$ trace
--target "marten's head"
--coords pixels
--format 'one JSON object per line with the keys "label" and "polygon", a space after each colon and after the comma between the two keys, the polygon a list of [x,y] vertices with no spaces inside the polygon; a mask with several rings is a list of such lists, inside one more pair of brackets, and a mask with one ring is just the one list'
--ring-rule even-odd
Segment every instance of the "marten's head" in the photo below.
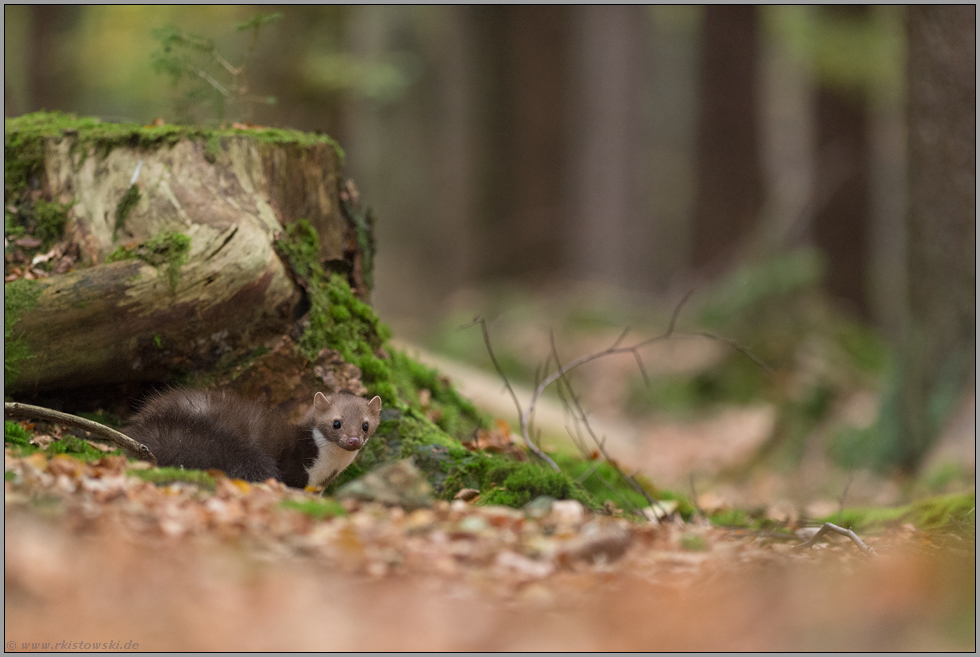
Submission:
{"label": "marten's head", "polygon": [[380,423],[380,414],[382,403],[380,397],[376,396],[369,401],[345,391],[328,397],[319,391],[315,394],[313,408],[313,436],[318,445],[324,440],[334,444],[345,450],[353,452],[361,449]]}

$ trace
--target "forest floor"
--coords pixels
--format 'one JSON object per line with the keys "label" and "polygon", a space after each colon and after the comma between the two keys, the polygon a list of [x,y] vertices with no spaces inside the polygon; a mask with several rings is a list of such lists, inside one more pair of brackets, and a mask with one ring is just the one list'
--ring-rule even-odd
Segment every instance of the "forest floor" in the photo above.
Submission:
{"label": "forest floor", "polygon": [[213,486],[184,483],[156,484],[138,477],[142,464],[111,455],[87,464],[65,455],[16,457],[8,448],[5,457],[5,639],[7,651],[68,649],[211,650],[563,650],[975,650],[975,535],[924,532],[904,523],[862,538],[874,553],[866,554],[844,536],[801,549],[801,535],[719,528],[695,517],[687,523],[675,515],[655,524],[589,513],[573,500],[518,509],[443,502],[413,510],[347,500],[342,507],[275,482],[249,484],[214,475]]}
{"label": "forest floor", "polygon": [[[857,532],[873,553],[838,535],[802,548],[814,519],[862,505],[889,507],[914,500],[910,486],[885,475],[843,469],[826,457],[829,437],[842,420],[866,427],[880,403],[872,388],[843,385],[796,467],[747,466],[772,434],[778,410],[771,400],[718,404],[687,416],[631,415],[625,411],[634,362],[627,353],[582,368],[581,395],[611,456],[629,471],[639,470],[663,490],[674,490],[696,501],[703,511],[752,509],[757,529],[718,526],[695,515],[685,522],[676,512],[655,522],[591,513],[573,501],[537,501],[521,510],[456,501],[413,509],[347,500],[341,504],[273,482],[252,485],[215,474],[204,483],[146,481],[139,465],[111,455],[87,464],[64,455],[5,453],[5,645],[8,651],[93,650],[234,651],[505,651],[822,651],[975,650],[976,577],[975,525],[930,528],[900,519]],[[941,471],[945,459],[956,466],[946,487],[928,489],[929,495],[975,491],[975,396],[964,397],[932,460]],[[400,347],[438,369],[482,409],[515,425],[512,403],[496,374],[404,344]],[[644,353],[648,371],[688,377],[720,364],[723,350],[713,342],[679,341]],[[545,395],[534,412],[546,448],[568,448],[566,411],[558,399]],[[605,348],[615,334],[590,336],[568,350],[576,355]],[[547,331],[515,343],[514,351],[548,353]],[[531,391],[515,383],[524,405]]]}

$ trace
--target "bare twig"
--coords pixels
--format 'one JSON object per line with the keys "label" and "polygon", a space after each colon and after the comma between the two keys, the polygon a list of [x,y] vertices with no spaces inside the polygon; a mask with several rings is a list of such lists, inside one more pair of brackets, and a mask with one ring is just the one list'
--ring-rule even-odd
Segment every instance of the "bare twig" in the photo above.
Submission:
{"label": "bare twig", "polygon": [[41,407],[15,402],[4,402],[5,417],[37,418],[82,429],[108,441],[156,465],[157,460],[148,447],[119,432],[99,423],[73,415]]}
{"label": "bare twig", "polygon": [[514,401],[520,420],[521,435],[527,447],[537,456],[547,463],[556,471],[560,471],[560,467],[531,440],[528,428],[528,420],[534,408],[534,400],[526,411],[523,410],[518,398],[506,375],[500,365],[493,350],[484,317],[477,317],[472,324],[480,324],[486,348],[496,370],[503,380],[506,388]]}
{"label": "bare twig", "polygon": [[[557,381],[562,381],[568,393],[575,411],[572,415],[579,417],[606,460],[611,463],[630,485],[652,505],[658,504],[634,478],[625,474],[604,450],[604,440],[600,441],[593,432],[586,415],[566,378],[566,374],[576,367],[609,355],[628,352],[633,355],[645,384],[650,385],[639,349],[643,347],[676,335],[699,336],[720,341],[737,350],[771,374],[772,370],[757,356],[735,340],[704,332],[678,334],[675,330],[680,311],[693,294],[693,288],[681,300],[673,310],[666,333],[637,343],[631,346],[621,346],[629,331],[628,326],[607,349],[578,357],[562,365],[558,356],[553,334],[551,338],[551,353],[543,366],[535,374],[535,385],[528,406],[523,409],[493,350],[485,318],[479,316],[463,328],[467,328],[476,324],[480,325],[486,348],[495,368],[502,379],[515,404],[520,420],[521,435],[525,444],[533,453],[546,462],[557,471],[561,471],[556,463],[541,450],[531,438],[534,411],[537,403],[547,387]],[[555,361],[556,372],[546,374],[552,357]]]}
{"label": "bare twig", "polygon": [[831,523],[827,522],[811,537],[805,542],[796,547],[799,549],[803,549],[811,547],[824,535],[830,532],[836,533],[847,537],[859,547],[863,553],[870,555],[875,554],[874,550],[868,547],[852,530],[843,528]]}
{"label": "bare twig", "polygon": [[838,523],[843,525],[843,516],[844,504],[846,496],[855,476],[851,473],[841,495],[838,500],[839,504]]}
{"label": "bare twig", "polygon": [[[571,402],[570,407],[577,424],[580,422],[590,436],[607,463],[609,463],[624,480],[652,506],[659,506],[659,502],[652,497],[635,479],[632,475],[627,475],[615,460],[611,458],[605,449],[605,438],[600,440],[596,435],[590,424],[586,413],[565,374],[567,368],[563,370],[552,333],[551,338],[551,353],[560,374],[560,382],[566,391]],[[633,509],[636,514],[642,516],[641,512],[604,479],[596,468],[595,474],[604,484]],[[589,457],[588,452],[585,448],[583,440],[579,437],[578,445],[584,456]],[[616,342],[618,343],[625,335],[625,331]]]}
{"label": "bare twig", "polygon": [[695,481],[694,474],[692,471],[690,474],[690,485],[692,497],[692,501],[700,517],[707,520],[707,516],[699,505],[697,492],[695,486]]}

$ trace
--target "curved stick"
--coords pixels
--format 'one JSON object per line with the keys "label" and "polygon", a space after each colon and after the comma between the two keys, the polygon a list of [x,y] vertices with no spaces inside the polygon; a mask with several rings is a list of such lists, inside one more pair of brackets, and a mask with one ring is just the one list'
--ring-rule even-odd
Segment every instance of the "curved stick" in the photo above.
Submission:
{"label": "curved stick", "polygon": [[4,406],[5,416],[24,418],[37,418],[82,429],[108,441],[136,455],[141,459],[157,464],[157,460],[148,447],[117,431],[99,423],[73,415],[33,405],[14,402],[5,402]]}

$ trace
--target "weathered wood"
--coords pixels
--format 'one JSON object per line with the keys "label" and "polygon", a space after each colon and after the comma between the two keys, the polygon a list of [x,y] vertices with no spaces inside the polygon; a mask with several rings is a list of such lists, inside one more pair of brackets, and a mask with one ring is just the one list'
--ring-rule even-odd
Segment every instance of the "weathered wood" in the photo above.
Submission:
{"label": "weathered wood", "polygon": [[99,423],[66,413],[32,405],[14,402],[5,402],[5,417],[13,417],[41,419],[81,429],[108,441],[130,452],[141,459],[157,464],[156,458],[148,447],[117,431]]}
{"label": "weathered wood", "polygon": [[[217,133],[205,138],[190,132],[168,144],[142,142],[136,125],[132,140],[106,144],[71,129],[44,139],[41,193],[50,200],[71,206],[65,238],[78,244],[83,258],[93,266],[34,282],[40,292],[36,306],[22,311],[11,333],[25,345],[31,356],[19,362],[17,377],[5,382],[6,394],[98,384],[168,379],[174,372],[206,369],[230,352],[245,353],[288,331],[300,308],[304,294],[273,247],[287,224],[305,218],[320,237],[319,261],[342,265],[353,271],[360,254],[356,229],[342,210],[340,161],[334,146],[326,141],[275,139],[261,133]],[[145,245],[170,233],[190,244],[180,259],[154,256]],[[128,209],[122,201],[134,184],[140,194]]]}

